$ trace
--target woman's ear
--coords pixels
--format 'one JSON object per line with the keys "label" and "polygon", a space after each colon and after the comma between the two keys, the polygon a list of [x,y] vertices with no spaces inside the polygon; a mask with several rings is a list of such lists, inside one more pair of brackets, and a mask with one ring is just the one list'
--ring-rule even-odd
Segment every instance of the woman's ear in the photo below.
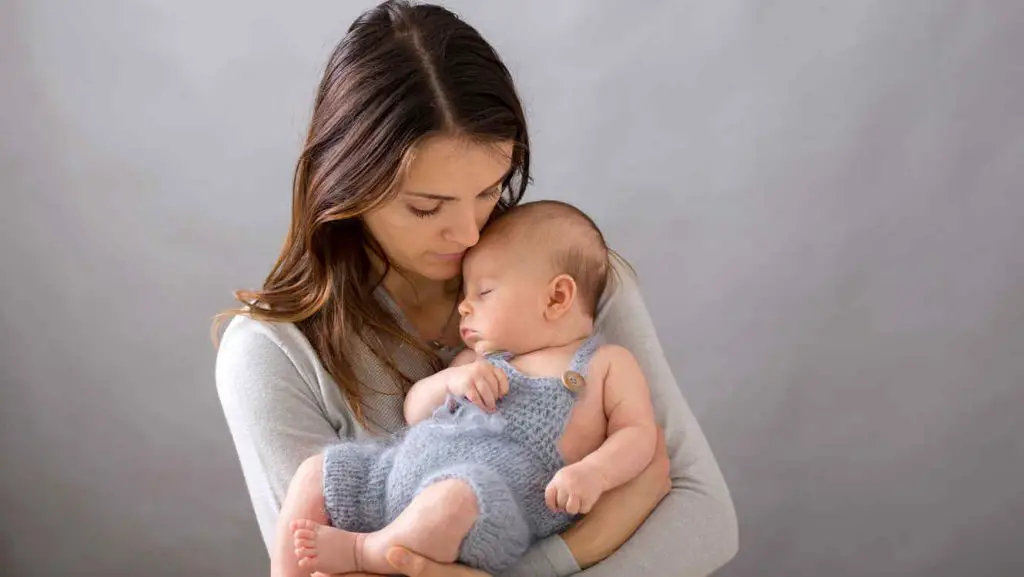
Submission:
{"label": "woman's ear", "polygon": [[545,312],[545,318],[548,320],[555,320],[559,318],[569,311],[573,305],[577,296],[577,286],[575,281],[570,275],[564,274],[560,274],[551,281],[549,285],[548,303]]}

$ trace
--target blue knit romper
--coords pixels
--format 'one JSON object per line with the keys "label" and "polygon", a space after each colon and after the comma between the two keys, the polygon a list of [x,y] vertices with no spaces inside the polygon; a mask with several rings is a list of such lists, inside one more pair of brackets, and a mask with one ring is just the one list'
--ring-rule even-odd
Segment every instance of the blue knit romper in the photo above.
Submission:
{"label": "blue knit romper", "polygon": [[[386,443],[346,442],[326,449],[324,461],[324,495],[331,525],[348,531],[369,532],[380,530],[396,518],[424,488],[441,480],[455,478],[465,481],[477,494],[479,516],[460,547],[459,561],[495,575],[515,564],[533,542],[565,530],[574,519],[572,515],[550,511],[544,501],[545,488],[556,472],[566,464],[557,448],[577,396],[557,377],[530,377],[511,366],[509,354],[493,354],[486,359],[508,375],[509,393],[497,402],[497,411],[489,414],[467,400],[451,397],[428,418]],[[597,344],[592,336],[576,352],[568,369],[583,377]]]}

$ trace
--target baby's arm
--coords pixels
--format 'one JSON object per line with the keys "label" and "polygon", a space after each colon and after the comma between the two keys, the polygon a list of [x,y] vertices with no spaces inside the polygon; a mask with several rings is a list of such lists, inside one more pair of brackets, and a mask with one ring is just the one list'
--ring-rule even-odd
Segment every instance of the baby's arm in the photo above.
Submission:
{"label": "baby's arm", "polygon": [[587,513],[601,495],[627,482],[640,474],[652,460],[657,440],[657,426],[646,378],[630,350],[617,345],[607,345],[600,348],[591,361],[587,387],[603,386],[604,413],[607,419],[607,437],[600,447],[576,463],[567,466],[558,472],[546,489],[545,498],[550,508],[571,513]]}
{"label": "baby's arm", "polygon": [[595,451],[580,461],[602,476],[604,482],[603,491],[608,491],[636,477],[650,462],[653,456],[657,437],[657,427],[647,382],[638,362],[629,350],[617,345],[607,345],[600,348],[594,360],[600,361],[603,355],[607,368],[604,384],[604,402],[605,414],[608,420],[608,436],[604,443]]}
{"label": "baby's arm", "polygon": [[430,417],[436,408],[444,402],[449,390],[448,383],[450,369],[474,362],[477,357],[475,352],[469,347],[461,351],[453,360],[449,367],[415,383],[407,394],[404,404],[404,413],[407,423],[411,425]]}

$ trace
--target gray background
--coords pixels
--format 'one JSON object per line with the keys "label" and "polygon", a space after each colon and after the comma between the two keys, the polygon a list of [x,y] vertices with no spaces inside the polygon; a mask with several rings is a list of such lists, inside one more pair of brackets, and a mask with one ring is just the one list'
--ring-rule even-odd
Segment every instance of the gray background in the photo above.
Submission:
{"label": "gray background", "polygon": [[[1014,575],[1024,574],[1024,231],[1024,3],[1008,1],[715,2],[453,2],[498,47],[517,77],[532,123],[536,180],[531,196],[569,199],[592,213],[641,274],[645,294],[681,385],[705,429],[732,488],[741,520],[741,552],[723,576]],[[256,286],[270,268],[287,227],[292,168],[321,66],[341,33],[368,2],[66,1],[3,2],[0,12],[0,106],[2,194],[0,213],[1,559],[3,575],[265,575],[266,559],[214,390],[209,321],[236,288]]]}

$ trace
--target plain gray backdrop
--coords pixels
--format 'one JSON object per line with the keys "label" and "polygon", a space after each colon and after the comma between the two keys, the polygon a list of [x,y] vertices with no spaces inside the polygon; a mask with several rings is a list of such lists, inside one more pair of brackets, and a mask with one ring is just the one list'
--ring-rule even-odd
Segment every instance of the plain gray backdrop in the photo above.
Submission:
{"label": "plain gray backdrop", "polygon": [[[741,524],[739,556],[720,573],[727,576],[1014,576],[1024,574],[1024,30],[1024,3],[1012,1],[866,0],[844,2],[715,0],[703,2],[451,2],[496,46],[515,74],[531,123],[536,180],[529,196],[568,199],[590,212],[635,267],[676,376],[712,444],[734,495]],[[291,174],[322,65],[351,20],[371,2],[303,1],[34,1],[4,2],[0,11],[0,107],[2,190],[0,209],[0,507],[0,570],[5,575],[262,575],[269,567],[215,392],[209,322],[238,288],[258,286],[274,261],[288,223]]]}

